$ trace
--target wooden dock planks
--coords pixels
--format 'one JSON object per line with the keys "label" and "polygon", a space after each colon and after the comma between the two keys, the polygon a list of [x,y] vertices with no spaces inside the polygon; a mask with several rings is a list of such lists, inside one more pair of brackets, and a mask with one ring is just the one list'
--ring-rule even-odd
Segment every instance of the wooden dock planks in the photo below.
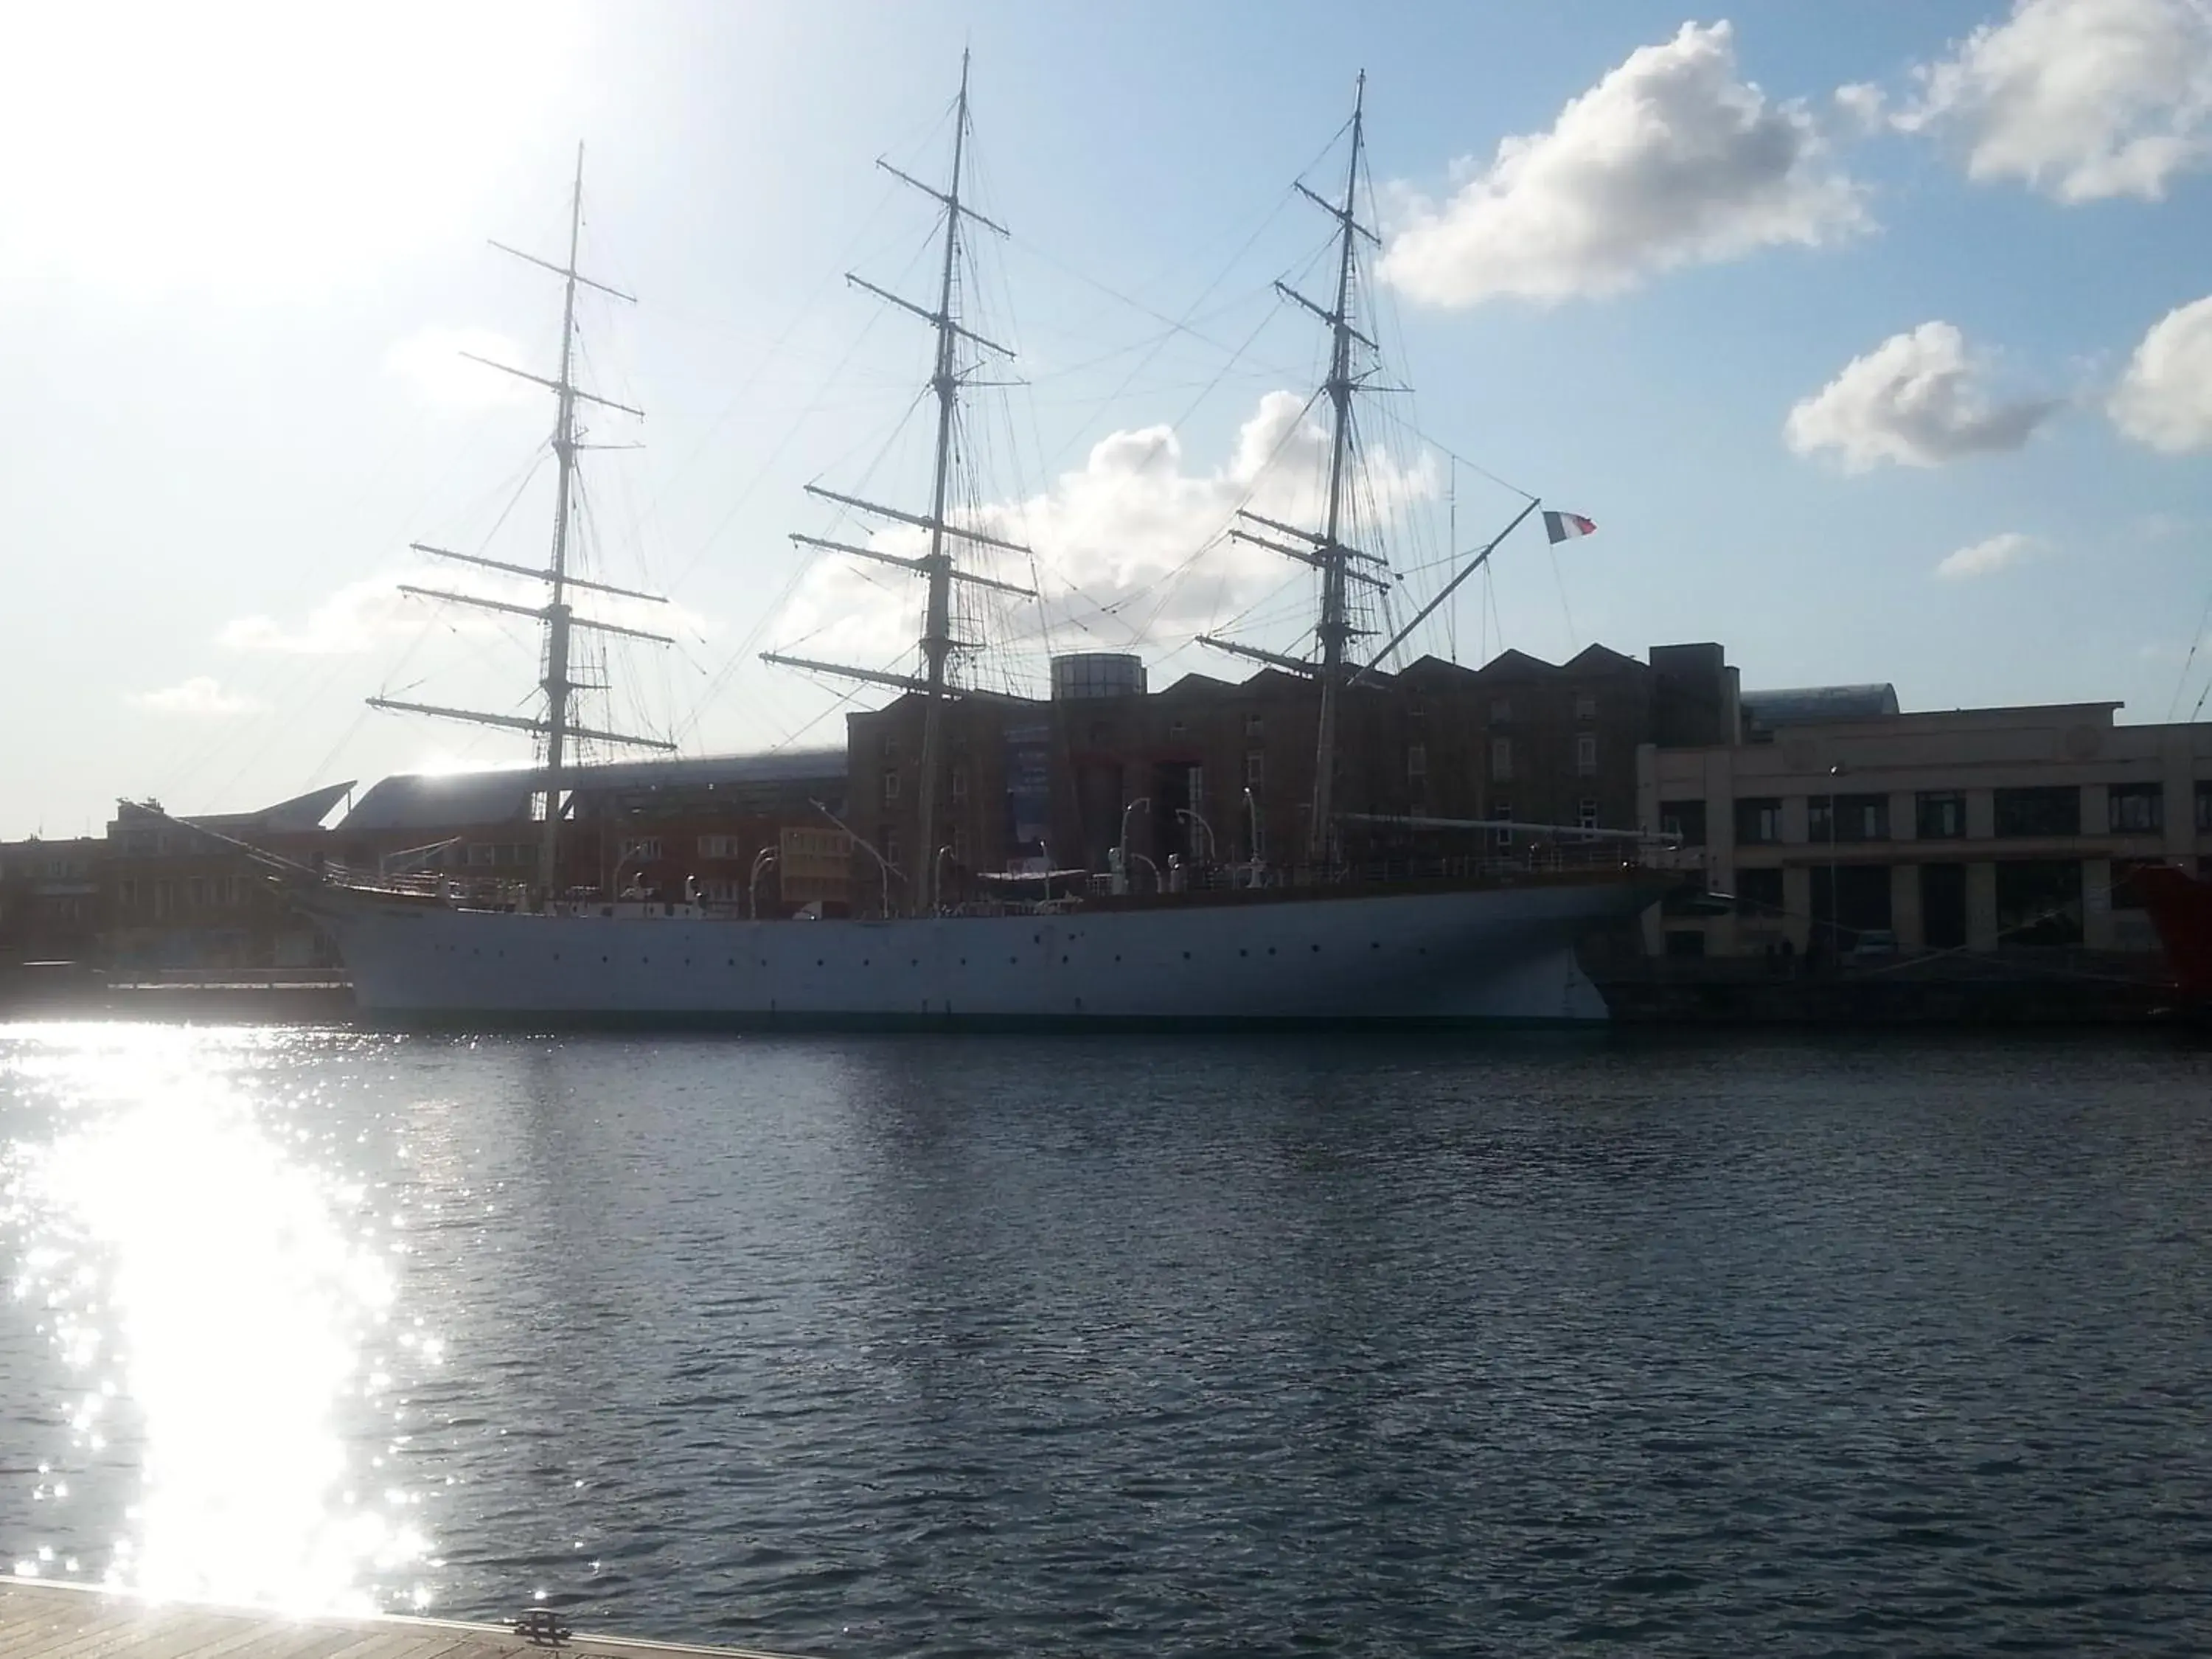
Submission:
{"label": "wooden dock planks", "polygon": [[784,1659],[757,1650],[675,1644],[579,1632],[556,1644],[534,1642],[503,1627],[401,1617],[301,1618],[269,1612],[155,1602],[94,1587],[34,1580],[0,1578],[0,1659]]}

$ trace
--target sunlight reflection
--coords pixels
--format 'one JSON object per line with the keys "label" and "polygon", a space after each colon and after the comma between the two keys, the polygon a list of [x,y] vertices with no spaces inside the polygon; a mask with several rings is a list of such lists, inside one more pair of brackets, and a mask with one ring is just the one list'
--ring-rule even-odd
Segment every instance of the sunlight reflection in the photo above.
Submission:
{"label": "sunlight reflection", "polygon": [[[143,1442],[143,1488],[106,1577],[154,1595],[265,1604],[298,1610],[371,1610],[368,1578],[392,1573],[425,1553],[404,1491],[352,1491],[342,1417],[394,1414],[380,1395],[392,1385],[368,1346],[388,1316],[396,1286],[386,1258],[368,1245],[362,1194],[304,1162],[271,1121],[284,1103],[252,1085],[271,1034],[83,1026],[15,1049],[8,1069],[56,1107],[54,1139],[10,1149],[10,1218],[27,1238],[13,1291],[44,1311],[49,1336],[86,1382],[68,1418],[77,1446],[97,1450],[118,1412],[133,1419]],[[68,1487],[42,1473],[42,1492],[65,1498]],[[410,1350],[434,1364],[434,1351],[417,1339]]]}

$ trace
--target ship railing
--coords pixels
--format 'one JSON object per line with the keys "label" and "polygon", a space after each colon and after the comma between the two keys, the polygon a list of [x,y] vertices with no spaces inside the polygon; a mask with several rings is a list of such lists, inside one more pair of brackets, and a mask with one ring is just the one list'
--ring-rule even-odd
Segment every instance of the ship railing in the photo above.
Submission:
{"label": "ship railing", "polygon": [[[1504,881],[1535,875],[1616,870],[1638,862],[1619,845],[1559,843],[1469,854],[1385,857],[1328,867],[1302,864],[1278,865],[1263,860],[1204,866],[1178,866],[1164,873],[1157,888],[1149,879],[1127,881],[1121,890],[1132,896],[1182,892],[1414,884],[1427,882]],[[1112,876],[1092,877],[1091,891],[1103,897],[1115,893]]]}
{"label": "ship railing", "polygon": [[428,900],[470,908],[514,908],[525,903],[528,890],[523,883],[489,878],[473,878],[435,871],[388,872],[360,870],[333,863],[325,865],[322,873],[325,883],[357,891]]}

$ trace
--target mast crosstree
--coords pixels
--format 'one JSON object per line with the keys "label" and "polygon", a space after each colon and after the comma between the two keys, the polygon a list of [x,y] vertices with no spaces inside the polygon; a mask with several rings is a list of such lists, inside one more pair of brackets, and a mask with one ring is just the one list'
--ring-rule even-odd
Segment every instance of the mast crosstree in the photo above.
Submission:
{"label": "mast crosstree", "polygon": [[535,619],[544,626],[542,689],[546,702],[543,718],[487,713],[379,696],[368,698],[369,707],[532,733],[544,741],[543,821],[538,857],[540,892],[549,899],[557,888],[559,836],[568,742],[574,738],[672,752],[677,745],[663,739],[581,726],[573,720],[572,697],[580,686],[569,678],[571,635],[578,629],[668,644],[668,636],[573,614],[568,590],[578,589],[659,605],[665,597],[578,578],[568,571],[580,451],[577,404],[589,404],[641,418],[643,411],[579,387],[574,382],[577,293],[581,286],[634,304],[635,297],[579,272],[584,148],[580,143],[572,194],[568,258],[560,264],[492,240],[492,247],[559,276],[563,279],[563,318],[558,376],[550,379],[465,351],[460,356],[551,391],[557,401],[551,446],[556,458],[558,478],[549,566],[541,570],[418,542],[410,547],[426,555],[545,583],[548,602],[539,606],[403,583],[398,591],[411,596]]}
{"label": "mast crosstree", "polygon": [[820,661],[775,652],[761,653],[765,662],[905,690],[926,700],[917,795],[916,878],[908,884],[914,913],[927,915],[937,908],[936,803],[944,750],[943,714],[947,701],[967,693],[949,678],[950,659],[963,644],[951,636],[951,594],[957,583],[1035,599],[1035,590],[960,568],[950,543],[968,542],[1029,556],[1030,548],[947,520],[959,394],[964,380],[957,356],[962,341],[1011,361],[1013,350],[963,325],[957,312],[964,225],[970,221],[1004,238],[1010,233],[963,199],[969,135],[969,53],[963,53],[949,183],[942,191],[879,159],[878,167],[940,204],[945,219],[937,305],[932,310],[848,272],[848,283],[929,324],[938,337],[930,386],[938,402],[930,504],[927,513],[912,512],[808,484],[806,492],[830,503],[927,532],[928,552],[915,557],[794,532],[793,542],[908,569],[927,579],[921,650],[924,672],[917,676]]}
{"label": "mast crosstree", "polygon": [[1360,381],[1352,362],[1354,343],[1376,351],[1376,343],[1352,322],[1358,243],[1380,246],[1379,237],[1356,216],[1356,198],[1363,155],[1364,70],[1358,76],[1342,203],[1331,202],[1299,181],[1295,187],[1339,223],[1334,303],[1326,307],[1279,281],[1274,285],[1279,293],[1329,326],[1331,343],[1329,369],[1322,388],[1331,404],[1330,459],[1321,529],[1310,531],[1242,511],[1237,517],[1291,538],[1286,542],[1236,526],[1231,536],[1310,565],[1322,576],[1320,615],[1314,631],[1322,653],[1318,662],[1201,634],[1199,641],[1218,650],[1316,678],[1321,690],[1314,789],[1307,850],[1309,861],[1318,868],[1328,861],[1340,692],[1345,684],[1347,646],[1365,632],[1350,620],[1349,592],[1355,586],[1386,592],[1391,584],[1374,569],[1386,565],[1380,556],[1345,544],[1346,483],[1352,442],[1352,397]]}

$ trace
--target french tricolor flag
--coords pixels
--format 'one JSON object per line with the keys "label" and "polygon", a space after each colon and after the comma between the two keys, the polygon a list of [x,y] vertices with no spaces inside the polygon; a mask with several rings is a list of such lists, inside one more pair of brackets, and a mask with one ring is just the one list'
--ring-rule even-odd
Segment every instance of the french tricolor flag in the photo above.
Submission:
{"label": "french tricolor flag", "polygon": [[1597,527],[1594,520],[1576,514],[1545,510],[1542,514],[1546,531],[1549,542],[1555,544],[1564,541],[1593,534]]}

